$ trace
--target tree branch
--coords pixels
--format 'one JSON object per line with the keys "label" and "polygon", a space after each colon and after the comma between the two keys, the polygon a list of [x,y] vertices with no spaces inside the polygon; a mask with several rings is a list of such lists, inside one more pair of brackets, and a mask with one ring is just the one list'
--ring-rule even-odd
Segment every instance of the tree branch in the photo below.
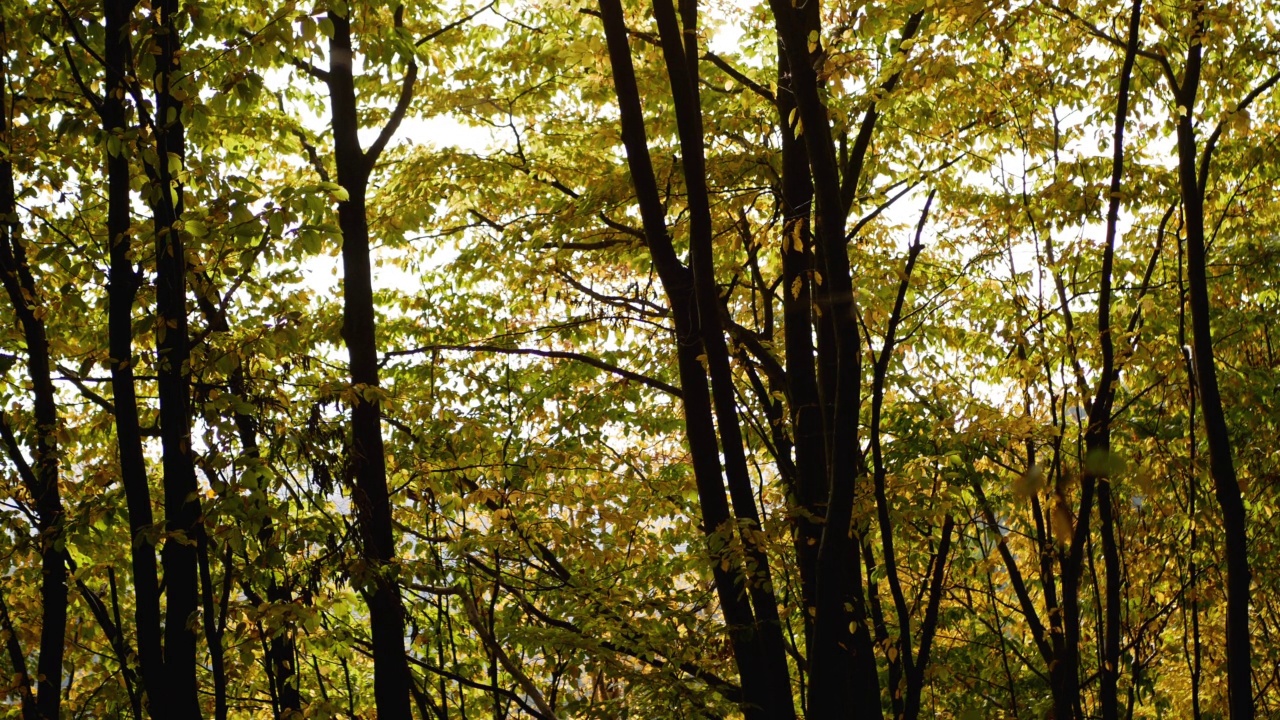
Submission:
{"label": "tree branch", "polygon": [[[418,66],[415,58],[410,55],[406,73],[402,82],[400,94],[388,120],[371,146],[364,154],[364,161],[369,169],[373,168],[381,154],[403,120],[413,97],[414,89],[418,75]],[[398,5],[395,11],[395,27],[402,28],[404,5]]]}
{"label": "tree branch", "polygon": [[703,55],[703,59],[709,61],[726,74],[772,104],[776,102],[776,97],[774,93],[735,68],[720,56],[713,52],[707,52]]}
{"label": "tree branch", "polygon": [[642,384],[678,398],[682,396],[682,391],[678,388],[654,378],[619,367],[594,357],[577,352],[548,350],[529,348],[513,348],[490,345],[430,345],[410,349],[391,351],[384,354],[383,363],[393,357],[412,355],[438,351],[489,352],[501,354],[538,356],[543,358],[573,360]]}
{"label": "tree branch", "polygon": [[[1199,190],[1203,197],[1206,191],[1212,156],[1216,149],[1217,143],[1224,128],[1225,121],[1219,121],[1207,140],[1201,157],[1199,173]],[[1275,73],[1251,91],[1238,103],[1234,112],[1237,113],[1245,111],[1252,102],[1280,81],[1280,73]]]}
{"label": "tree branch", "polygon": [[[865,160],[879,115],[878,102],[895,89],[902,76],[902,70],[898,70],[885,80],[872,94],[871,101],[864,114],[852,149],[842,169],[842,177],[840,185],[840,197],[842,217],[848,217],[860,181]],[[920,27],[925,11],[921,10],[912,14],[904,25],[900,37],[896,54],[907,52],[902,47],[905,42],[914,38]]]}
{"label": "tree branch", "polygon": [[415,43],[415,47],[419,47],[428,42],[433,40],[447,32],[464,24],[473,19],[496,4],[495,0],[466,16],[429,33]]}
{"label": "tree branch", "polygon": [[544,715],[551,720],[555,720],[558,716],[532,681],[510,657],[486,628],[474,600],[469,593],[463,592],[460,596],[464,610],[469,622],[486,647]]}

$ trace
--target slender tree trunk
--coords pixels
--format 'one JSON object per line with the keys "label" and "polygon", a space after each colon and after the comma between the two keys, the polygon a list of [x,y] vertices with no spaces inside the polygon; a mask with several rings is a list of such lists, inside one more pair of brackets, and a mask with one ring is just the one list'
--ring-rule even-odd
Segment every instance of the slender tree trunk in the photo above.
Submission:
{"label": "slender tree trunk", "polygon": [[[845,206],[840,197],[841,178],[826,109],[821,99],[820,82],[808,54],[813,33],[792,4],[782,0],[770,0],[775,22],[791,71],[790,88],[796,99],[796,119],[807,154],[815,195],[818,253],[824,281],[815,294],[819,323],[819,373],[822,402],[826,407],[827,507],[816,562],[814,635],[816,646],[809,650],[810,683],[809,716],[817,720],[845,717],[853,706],[879,706],[879,683],[865,608],[865,598],[854,539],[852,513],[856,478],[862,474],[858,420],[861,404],[861,335],[856,323],[853,285],[845,237]],[[845,180],[856,187],[861,168],[847,168]],[[863,126],[869,143],[874,116]],[[822,323],[829,323],[829,331],[823,332]]]}
{"label": "slender tree trunk", "polygon": [[[1113,154],[1104,252],[1099,299],[1098,333],[1103,357],[1101,378],[1091,411],[1086,444],[1096,463],[1100,461],[1110,465],[1111,421],[1117,372],[1114,354],[1114,333],[1111,315],[1112,299],[1112,281],[1124,166],[1124,141],[1132,73],[1140,40],[1141,0],[1133,0],[1126,46],[1119,80],[1113,139]],[[1120,666],[1122,580],[1114,517],[1116,506],[1111,493],[1112,481],[1108,470],[1098,487],[1099,520],[1104,561],[1105,609],[1103,656],[1100,671],[1100,704],[1104,720],[1119,720],[1120,709],[1117,688]]]}
{"label": "slender tree trunk", "polygon": [[1197,161],[1197,142],[1193,119],[1201,72],[1203,45],[1195,41],[1189,49],[1178,103],[1181,108],[1177,126],[1179,176],[1185,221],[1187,271],[1193,336],[1194,361],[1216,498],[1222,513],[1227,571],[1227,682],[1231,720],[1252,720],[1254,712],[1249,621],[1250,573],[1245,508],[1232,457],[1232,447],[1217,379],[1211,327],[1211,303],[1208,290],[1204,206],[1210,156],[1208,152],[1200,165]]}
{"label": "slender tree trunk", "polygon": [[[930,657],[932,644],[938,625],[941,600],[955,523],[952,515],[947,515],[944,520],[938,547],[935,556],[932,576],[930,581],[928,602],[920,633],[920,642],[917,657],[907,676],[906,696],[903,703],[903,720],[917,720],[921,712],[921,698]],[[1004,645],[1002,637],[1002,660],[1004,657]],[[1010,691],[1012,699],[1014,690],[1011,684]],[[1006,669],[1007,674],[1007,659],[1005,659]],[[1016,709],[1016,698],[1013,702]]]}
{"label": "slender tree trunk", "polygon": [[113,401],[121,477],[129,518],[134,589],[134,614],[138,644],[139,668],[148,701],[148,712],[154,717],[163,717],[164,693],[159,581],[152,527],[154,523],[143,446],[134,373],[136,363],[133,348],[133,308],[142,277],[130,256],[133,248],[131,233],[130,143],[123,138],[128,119],[125,99],[131,52],[130,22],[136,3],[132,0],[104,0],[105,28],[105,90],[100,113],[105,134],[118,140],[118,150],[107,155],[107,233],[109,248],[108,293],[108,329]]}
{"label": "slender tree trunk", "polygon": [[[227,683],[227,676],[222,638],[224,629],[218,614],[218,607],[226,608],[226,598],[219,607],[214,598],[210,556],[210,540],[207,533],[198,534],[197,554],[200,585],[204,635],[210,658],[210,669],[214,686],[215,720],[226,720],[228,712]],[[230,569],[224,564],[224,582],[229,580]]]}
{"label": "slender tree trunk", "polygon": [[599,0],[621,118],[621,132],[652,261],[659,275],[672,310],[685,425],[699,498],[703,531],[710,551],[714,586],[726,622],[730,643],[743,690],[741,709],[748,720],[766,720],[771,703],[771,687],[758,634],[754,632],[756,617],[745,594],[739,591],[740,564],[725,551],[729,534],[735,531],[723,482],[711,400],[706,373],[699,358],[702,343],[692,273],[678,260],[666,227],[666,221],[650,158],[638,88],[632,62],[622,6],[619,0]]}
{"label": "slender tree trunk", "polygon": [[328,16],[335,28],[329,44],[330,66],[328,74],[337,179],[348,195],[338,206],[338,222],[342,233],[343,289],[344,312],[342,334],[348,353],[353,396],[349,459],[353,479],[352,494],[361,540],[361,552],[368,565],[366,597],[369,609],[375,674],[374,693],[379,718],[409,720],[411,680],[404,641],[404,611],[395,565],[394,527],[386,473],[385,449],[381,429],[378,364],[366,195],[376,153],[366,154],[360,147],[358,133],[360,128],[354,83],[352,31],[349,15],[331,9]]}
{"label": "slender tree trunk", "polygon": [[690,254],[696,307],[701,343],[707,360],[715,420],[733,511],[739,525],[739,534],[755,572],[744,580],[753,607],[762,663],[765,669],[768,717],[784,720],[795,716],[781,624],[767,555],[758,538],[761,524],[752,489],[740,425],[730,358],[720,317],[721,305],[716,283],[712,242],[713,230],[705,164],[703,130],[698,88],[696,21],[697,7],[695,0],[682,0],[679,20],[670,0],[654,0],[653,6],[675,106],[683,169],[690,212]]}
{"label": "slender tree trunk", "polygon": [[[823,409],[819,392],[815,354],[812,274],[815,268],[814,243],[811,220],[814,191],[803,141],[796,136],[790,120],[796,110],[795,94],[790,91],[790,61],[781,41],[777,47],[777,91],[775,97],[781,141],[781,172],[780,193],[784,218],[781,238],[783,327],[790,428],[795,448],[796,483],[789,491],[803,613],[806,657],[814,651],[814,615],[816,611],[817,553],[821,537],[827,490],[825,462]],[[817,3],[807,3],[801,17],[807,28],[817,30]]]}
{"label": "slender tree trunk", "polygon": [[[5,419],[0,415],[10,453],[35,504],[41,569],[41,616],[39,652],[36,681],[35,712],[41,718],[56,720],[60,715],[68,595],[65,551],[59,548],[63,527],[63,508],[59,490],[58,411],[51,373],[50,349],[35,281],[30,269],[18,219],[14,170],[7,152],[0,163],[0,277],[25,339],[27,375],[32,387],[36,437],[31,443],[34,466],[28,467]],[[0,140],[12,147],[7,109],[11,106],[6,47],[0,54]],[[0,37],[7,37],[4,25],[0,19]],[[29,697],[23,695],[24,712]]]}
{"label": "slender tree trunk", "polygon": [[[882,411],[889,370],[897,340],[897,336],[915,264],[923,249],[922,236],[935,193],[929,192],[903,268],[881,348],[875,359],[872,382],[871,421],[868,433],[872,458],[873,488],[885,573],[898,622],[896,652],[889,652],[891,700],[895,716],[915,720],[919,712],[919,699],[925,668],[921,663],[927,663],[941,595],[946,556],[950,546],[951,516],[947,516],[930,590],[930,603],[921,640],[920,657],[916,658],[912,640],[911,613],[900,581],[887,488],[887,469],[882,446]],[[905,694],[900,687],[900,679],[906,682]]]}
{"label": "slender tree trunk", "polygon": [[1190,675],[1193,720],[1201,720],[1200,688],[1201,676],[1202,648],[1199,623],[1198,536],[1199,521],[1197,508],[1199,491],[1197,440],[1197,400],[1196,377],[1193,357],[1188,348],[1186,333],[1186,303],[1187,293],[1184,282],[1184,254],[1182,242],[1178,241],[1178,284],[1179,298],[1178,343],[1183,350],[1187,384],[1188,412],[1188,450],[1187,493],[1188,497],[1187,514],[1191,527],[1188,543],[1188,563],[1190,599],[1189,603],[1192,637],[1192,651],[1188,662]]}
{"label": "slender tree trunk", "polygon": [[[1119,556],[1114,533],[1114,504],[1111,493],[1111,419],[1117,375],[1111,309],[1113,301],[1112,280],[1124,165],[1124,131],[1128,112],[1130,82],[1138,48],[1141,11],[1141,0],[1134,0],[1117,94],[1105,242],[1101,267],[1097,329],[1102,358],[1097,386],[1090,403],[1085,435],[1079,511],[1070,541],[1061,556],[1063,640],[1050,669],[1056,718],[1083,718],[1079,684],[1081,623],[1079,597],[1083,566],[1089,543],[1092,513],[1095,500],[1099,507],[1105,569],[1106,616],[1103,622],[1102,662],[1099,699],[1104,719],[1118,719],[1117,683],[1119,668],[1121,605]],[[1070,334],[1071,314],[1061,276],[1054,273],[1062,310]],[[1076,369],[1077,383],[1083,393],[1083,374],[1072,343],[1072,362]]]}
{"label": "slender tree trunk", "polygon": [[166,713],[183,718],[201,717],[197,680],[197,614],[199,610],[198,542],[203,530],[191,441],[190,382],[185,250],[179,223],[183,210],[183,188],[180,174],[185,154],[185,136],[181,119],[182,103],[177,99],[173,86],[180,76],[181,38],[176,22],[179,9],[178,0],[163,0],[153,8],[152,27],[158,49],[156,57],[154,130],[157,162],[149,167],[156,256],[156,335],[157,373],[166,531],[169,535],[161,552],[165,583],[164,684]]}

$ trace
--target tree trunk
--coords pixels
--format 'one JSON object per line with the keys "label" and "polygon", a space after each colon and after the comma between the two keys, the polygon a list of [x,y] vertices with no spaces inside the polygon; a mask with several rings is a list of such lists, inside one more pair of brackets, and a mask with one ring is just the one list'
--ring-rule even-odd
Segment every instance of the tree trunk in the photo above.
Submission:
{"label": "tree trunk", "polygon": [[795,716],[781,623],[767,555],[758,538],[761,525],[748,470],[729,355],[721,317],[721,303],[716,283],[712,242],[713,230],[705,164],[703,131],[698,89],[696,22],[697,6],[695,0],[682,0],[679,21],[670,0],[654,0],[653,7],[675,106],[684,177],[690,212],[690,255],[699,334],[710,377],[715,423],[733,510],[739,526],[739,536],[755,571],[744,579],[755,617],[753,632],[757,635],[765,674],[768,717],[784,720]]}
{"label": "tree trunk", "polygon": [[185,137],[181,117],[182,105],[171,87],[180,76],[181,39],[176,22],[179,6],[177,0],[164,0],[153,8],[152,27],[159,50],[156,56],[154,133],[157,162],[149,167],[156,256],[156,335],[157,373],[166,531],[168,535],[161,553],[165,581],[164,670],[165,712],[181,718],[200,718],[197,678],[197,623],[195,617],[199,611],[198,542],[203,529],[191,442],[190,381],[185,250],[178,222],[183,212],[183,185],[179,175],[185,155]]}
{"label": "tree trunk", "polygon": [[100,112],[104,132],[110,137],[120,138],[120,150],[107,156],[107,231],[110,261],[108,275],[108,329],[113,401],[121,477],[129,517],[135,604],[134,612],[138,646],[139,668],[148,700],[148,712],[154,717],[163,717],[164,692],[159,583],[154,540],[150,535],[154,522],[141,434],[134,371],[132,312],[142,277],[132,261],[130,167],[127,141],[122,140],[127,124],[126,80],[131,62],[130,22],[136,3],[132,0],[105,0],[105,89]]}
{"label": "tree trunk", "polygon": [[728,536],[735,531],[723,481],[707,376],[700,359],[702,341],[693,274],[678,260],[667,231],[665,214],[657,187],[645,133],[643,113],[630,52],[623,10],[619,0],[599,0],[621,118],[621,131],[650,254],[670,304],[673,316],[686,436],[689,443],[704,532],[712,562],[713,583],[728,629],[729,640],[743,689],[741,709],[748,720],[765,720],[776,703],[760,637],[755,631],[757,619],[748,598],[737,587],[743,571],[739,562],[725,551]]}
{"label": "tree trunk", "polygon": [[[39,717],[55,720],[60,717],[62,693],[62,667],[66,629],[68,596],[65,551],[60,547],[64,518],[59,488],[58,411],[51,371],[50,349],[35,281],[30,269],[20,229],[13,166],[6,151],[0,163],[0,277],[25,339],[27,375],[32,387],[36,437],[30,443],[33,450],[33,467],[28,467],[5,419],[0,416],[10,453],[35,504],[41,571],[41,610],[40,643],[36,682],[35,711]],[[5,57],[0,56],[0,139],[8,144],[10,125],[6,107],[12,106]],[[4,22],[0,19],[0,36],[5,36]],[[23,696],[24,710],[30,698]]]}
{"label": "tree trunk", "polygon": [[1249,621],[1250,574],[1245,508],[1232,457],[1232,447],[1217,379],[1211,327],[1211,306],[1208,289],[1204,209],[1205,188],[1211,156],[1207,150],[1201,165],[1197,164],[1197,144],[1193,118],[1202,62],[1202,44],[1194,41],[1189,51],[1178,99],[1180,110],[1177,127],[1179,176],[1185,221],[1187,272],[1193,335],[1194,364],[1216,497],[1222,513],[1227,571],[1227,682],[1231,720],[1252,720],[1254,712]]}
{"label": "tree trunk", "polygon": [[365,194],[375,158],[363,153],[358,140],[359,122],[354,85],[352,31],[349,17],[333,9],[328,16],[335,28],[329,44],[330,66],[328,73],[337,178],[348,197],[337,205],[342,241],[344,318],[341,332],[348,352],[353,398],[349,460],[353,479],[352,498],[361,539],[361,551],[367,567],[365,596],[369,607],[375,677],[374,694],[379,718],[409,720],[411,679],[404,642],[404,612],[395,566],[395,549],[392,512],[386,474],[385,450],[381,430],[378,366],[369,236]]}

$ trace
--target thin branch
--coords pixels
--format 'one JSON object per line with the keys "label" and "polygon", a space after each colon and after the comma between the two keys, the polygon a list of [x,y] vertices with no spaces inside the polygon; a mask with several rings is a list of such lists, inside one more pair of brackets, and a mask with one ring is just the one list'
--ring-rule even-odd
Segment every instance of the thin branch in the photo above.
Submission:
{"label": "thin branch", "polygon": [[680,389],[662,381],[612,364],[594,357],[580,353],[568,351],[545,350],[532,348],[514,348],[489,345],[430,345],[410,349],[391,351],[384,354],[383,364],[392,357],[414,355],[438,351],[488,352],[513,355],[525,355],[556,359],[573,360],[642,384],[678,398],[683,395]]}
{"label": "thin branch", "polygon": [[4,629],[6,649],[13,667],[14,677],[14,685],[18,686],[21,698],[22,716],[25,720],[35,720],[37,714],[25,657],[20,644],[17,631],[13,624],[3,592],[0,592],[0,629]]}
{"label": "thin branch", "polygon": [[[1094,37],[1121,48],[1127,48],[1130,43],[1106,32],[1085,20],[1077,13],[1058,4],[1051,4],[1050,7],[1075,21]],[[1159,64],[1166,80],[1177,90],[1178,86],[1176,76],[1168,59],[1163,55],[1154,51],[1138,47],[1134,49],[1137,56],[1152,60]]]}
{"label": "thin branch", "polygon": [[605,225],[615,230],[634,237],[644,241],[645,235],[643,231],[610,218],[602,211],[598,216]]}
{"label": "thin branch", "polygon": [[[100,113],[104,104],[103,99],[90,89],[82,77],[78,65],[71,55],[69,42],[63,42],[62,46],[72,77],[86,99],[96,111]],[[45,38],[46,42],[49,42],[49,38]]]}
{"label": "thin branch", "polygon": [[771,103],[776,103],[776,97],[774,93],[735,68],[725,60],[715,53],[709,51],[703,55],[703,59],[710,62],[726,74],[736,81]]}
{"label": "thin branch", "polygon": [[[871,100],[863,116],[854,144],[842,170],[843,177],[839,188],[840,204],[844,218],[850,212],[861,178],[866,156],[871,145],[872,137],[879,115],[878,103],[895,89],[903,74],[903,69],[899,69],[873,91]],[[914,38],[921,26],[925,11],[921,10],[912,14],[903,26],[898,45],[897,53],[905,54],[908,50],[903,47],[906,42]]]}
{"label": "thin branch", "polygon": [[496,4],[496,0],[494,0],[470,14],[452,23],[446,25],[426,35],[415,43],[415,47],[419,47],[428,42],[433,40],[447,32],[464,24],[473,19],[485,11],[490,9]]}
{"label": "thin branch", "polygon": [[54,0],[64,18],[66,25],[73,35],[79,45],[100,65],[106,67],[106,62],[82,36],[78,25],[64,4],[59,0]]}
{"label": "thin branch", "polygon": [[88,387],[81,376],[74,371],[58,363],[57,368],[62,374],[64,379],[72,383],[80,392],[84,397],[105,410],[114,417],[115,411],[112,403]]}
{"label": "thin branch", "polygon": [[316,66],[308,61],[302,59],[292,55],[288,55],[287,58],[290,64],[315,79],[321,82],[328,83],[330,78],[329,72]]}
{"label": "thin branch", "polygon": [[[410,655],[407,659],[409,663],[417,666],[427,671],[458,683],[464,686],[488,692],[495,690],[492,685],[480,683],[450,670],[436,666]],[[540,718],[545,717],[535,708],[530,706],[516,693],[510,689],[498,687],[497,692],[517,703],[532,716]],[[545,720],[553,720],[552,717]]]}
{"label": "thin branch", "polygon": [[1177,203],[1172,203],[1162,217],[1157,230],[1156,246],[1151,255],[1142,280],[1134,300],[1134,308],[1127,325],[1127,332],[1130,336],[1134,332],[1141,317],[1142,308],[1141,301],[1151,287],[1151,280],[1161,252],[1167,225],[1178,205]]}
{"label": "thin branch", "polygon": [[[655,47],[660,47],[660,42],[655,34],[634,30],[627,26],[626,30],[627,36],[634,37]],[[593,16],[601,19],[605,19],[603,14],[598,10],[587,8],[580,8],[579,12],[583,14]]]}
{"label": "thin branch", "polygon": [[[1225,121],[1219,121],[1207,139],[1200,163],[1198,187],[1202,196],[1205,195],[1212,156],[1224,127]],[[1236,107],[1234,113],[1244,112],[1252,102],[1280,81],[1280,73],[1275,73],[1247,94]]]}
{"label": "thin branch", "polygon": [[[418,75],[418,66],[415,58],[410,56],[406,73],[402,82],[400,94],[388,120],[371,146],[364,154],[364,160],[368,168],[372,168],[403,120],[413,97],[414,90]],[[403,5],[398,5],[395,11],[395,27],[403,28]]]}
{"label": "thin branch", "polygon": [[10,425],[8,413],[0,411],[0,436],[3,440],[7,453],[17,469],[20,477],[33,498],[39,496],[37,479],[32,468],[23,455],[21,449]]}
{"label": "thin branch", "polygon": [[[294,127],[289,130],[299,141],[307,156],[310,163],[323,182],[330,182],[330,177],[319,155],[317,148],[307,137],[301,128]],[[282,115],[288,115],[284,103],[282,94],[277,92],[276,96],[278,108]]]}
{"label": "thin branch", "polygon": [[482,642],[508,673],[513,677],[524,692],[544,715],[551,720],[555,720],[558,716],[532,681],[511,658],[486,628],[477,606],[469,593],[461,593],[460,596],[466,616]]}

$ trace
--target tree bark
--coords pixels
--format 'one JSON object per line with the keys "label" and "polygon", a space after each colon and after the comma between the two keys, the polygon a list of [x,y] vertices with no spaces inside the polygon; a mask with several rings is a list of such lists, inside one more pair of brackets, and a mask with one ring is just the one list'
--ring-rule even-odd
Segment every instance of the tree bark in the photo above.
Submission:
{"label": "tree bark", "polygon": [[728,348],[725,340],[712,246],[713,229],[706,173],[702,119],[698,89],[696,20],[697,6],[695,0],[682,0],[680,20],[669,0],[653,0],[653,7],[673,95],[690,218],[690,259],[700,339],[706,357],[716,427],[733,511],[739,526],[739,536],[755,571],[744,578],[756,620],[753,631],[758,637],[767,686],[767,716],[783,720],[795,715],[782,631],[767,553],[760,543],[760,518],[750,481]]}
{"label": "tree bark", "polygon": [[[1140,39],[1141,0],[1133,0],[1124,57],[1119,81],[1113,138],[1113,154],[1104,253],[1100,281],[1098,331],[1102,354],[1102,371],[1090,416],[1086,445],[1088,452],[1109,455],[1111,442],[1111,419],[1117,375],[1114,347],[1114,333],[1111,315],[1114,259],[1124,166],[1124,148],[1125,126],[1129,108],[1130,85]],[[1105,609],[1103,656],[1100,671],[1100,704],[1104,720],[1119,720],[1120,708],[1117,687],[1120,668],[1122,581],[1114,518],[1116,506],[1111,493],[1112,479],[1109,472],[1101,480],[1098,490],[1099,519],[1104,561]]]}
{"label": "tree bark", "polygon": [[165,585],[164,668],[165,713],[176,717],[197,718],[201,715],[197,679],[197,614],[199,610],[198,540],[203,530],[191,440],[190,381],[185,250],[179,223],[183,210],[183,186],[180,174],[185,155],[185,134],[181,118],[182,104],[173,91],[180,72],[181,38],[176,22],[179,9],[178,0],[162,0],[153,8],[152,29],[159,51],[156,56],[154,133],[156,162],[147,169],[152,180],[150,202],[153,214],[156,260],[156,352],[166,537],[161,554]]}
{"label": "tree bark", "polygon": [[599,0],[620,112],[621,131],[650,254],[672,309],[685,423],[702,518],[702,527],[711,554],[713,581],[728,630],[729,639],[743,690],[741,709],[749,720],[771,718],[769,711],[775,704],[759,635],[754,630],[758,620],[746,595],[738,591],[736,579],[742,576],[741,564],[723,549],[734,528],[722,476],[707,375],[699,358],[702,342],[693,275],[678,259],[667,230],[666,220],[649,153],[642,108],[630,52],[624,15],[620,0]]}
{"label": "tree bark", "polygon": [[[359,121],[353,74],[354,53],[350,17],[333,9],[327,14],[335,29],[329,44],[330,67],[328,74],[337,179],[348,196],[338,204],[338,221],[342,236],[343,286],[343,316],[342,335],[348,354],[352,390],[351,431],[349,456],[353,499],[361,541],[360,549],[367,566],[365,597],[369,608],[375,673],[374,696],[379,717],[397,720],[411,718],[411,679],[404,641],[404,610],[395,565],[396,556],[391,501],[388,489],[379,392],[378,362],[366,194],[377,151],[366,153],[359,145]],[[416,65],[411,65],[411,75],[416,76]]]}
{"label": "tree bark", "polygon": [[[1204,202],[1212,145],[1207,149],[1202,165],[1198,165],[1196,132],[1192,121],[1200,80],[1203,46],[1197,38],[1193,38],[1188,53],[1182,83],[1176,96],[1180,114],[1177,124],[1178,170],[1185,221],[1187,275],[1193,335],[1194,364],[1216,497],[1222,513],[1227,571],[1227,685],[1231,720],[1252,720],[1254,713],[1252,688],[1251,645],[1249,633],[1249,604],[1251,577],[1248,554],[1246,512],[1232,457],[1232,446],[1217,378],[1212,339],[1211,307],[1207,279],[1207,253],[1205,233]],[[1204,23],[1197,17],[1193,23],[1203,33]]]}
{"label": "tree bark", "polygon": [[[56,720],[60,715],[68,596],[65,552],[61,547],[64,516],[59,486],[58,432],[59,418],[55,389],[52,383],[50,349],[37,288],[29,265],[18,219],[14,168],[6,152],[0,162],[0,278],[25,339],[27,376],[32,385],[35,437],[30,443],[33,451],[33,466],[28,467],[1,414],[9,452],[35,504],[41,571],[41,625],[34,708],[38,717]],[[0,56],[0,139],[10,145],[10,122],[6,109],[11,106],[7,57]],[[5,36],[4,22],[0,19],[0,36]],[[23,695],[24,712],[30,696]]]}
{"label": "tree bark", "polygon": [[152,717],[163,717],[164,689],[159,580],[152,529],[154,522],[140,426],[134,368],[132,313],[142,278],[131,258],[131,174],[127,142],[122,138],[129,118],[125,101],[132,52],[130,26],[135,0],[104,0],[105,28],[105,88],[100,114],[105,134],[120,139],[119,151],[107,155],[107,233],[109,248],[108,293],[108,328],[111,381],[121,479],[126,499],[132,541],[131,552],[135,598],[134,616],[138,643],[139,670],[148,700],[147,708]]}

